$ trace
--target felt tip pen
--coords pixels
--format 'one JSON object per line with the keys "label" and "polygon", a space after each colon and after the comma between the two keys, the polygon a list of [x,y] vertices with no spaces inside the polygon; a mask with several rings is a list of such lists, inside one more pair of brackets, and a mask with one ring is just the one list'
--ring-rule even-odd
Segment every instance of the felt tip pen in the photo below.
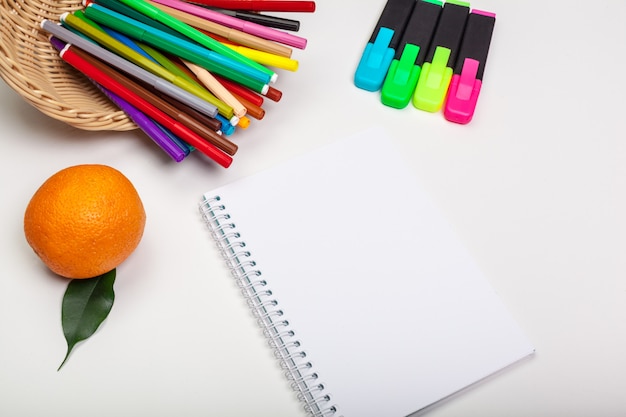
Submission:
{"label": "felt tip pen", "polygon": [[250,125],[250,120],[247,116],[243,116],[245,117],[242,117],[238,126],[239,127],[243,129],[247,129]]}
{"label": "felt tip pen", "polygon": [[442,9],[442,3],[437,0],[418,0],[407,24],[400,42],[400,47],[396,49],[396,53],[384,81],[381,92],[381,103],[394,108],[403,108],[407,106],[416,87],[421,71],[421,67],[425,61],[426,55]]}
{"label": "felt tip pen", "polygon": [[83,59],[72,46],[68,44],[60,53],[61,58],[76,69],[104,87],[114,92],[147,115],[170,130],[175,134],[193,146],[220,165],[226,168],[230,166],[232,162],[232,157],[226,154],[213,145],[209,143],[182,124],[173,119],[151,104],[124,88],[116,79],[111,77],[94,66],[89,62]]}
{"label": "felt tip pen", "polygon": [[153,19],[122,3],[118,0],[83,0],[83,6],[86,7],[90,4],[95,3],[126,16],[130,18],[151,26],[175,36],[180,36],[180,33],[166,25]]}
{"label": "felt tip pen", "polygon": [[224,135],[229,136],[231,135],[235,132],[236,128],[226,119],[222,116],[218,114],[216,117],[217,121],[218,120],[222,123],[221,130]]}
{"label": "felt tip pen", "polygon": [[[229,42],[266,52],[290,58],[293,51],[289,46],[283,45],[234,29],[228,27],[175,9],[169,8],[161,4],[154,3],[166,11],[173,13],[186,23],[194,27],[206,35],[222,43]],[[176,36],[182,37],[183,39],[188,40],[186,36],[176,33]],[[150,22],[146,23],[152,26]]]}
{"label": "felt tip pen", "polygon": [[306,39],[292,34],[283,32],[261,25],[243,20],[217,12],[179,0],[151,0],[154,2],[200,17],[249,34],[255,35],[268,40],[277,42],[297,48],[301,49],[305,49],[307,43]]}
{"label": "felt tip pen", "polygon": [[180,163],[188,154],[178,144],[174,139],[161,129],[159,125],[143,113],[108,89],[99,86],[99,89],[112,101],[125,112],[132,121],[151,139],[175,161]]}
{"label": "felt tip pen", "polygon": [[448,0],[443,6],[439,20],[432,42],[412,99],[413,105],[420,110],[435,112],[441,109],[446,96],[451,79],[459,48],[469,13],[469,3],[455,0]]}
{"label": "felt tip pen", "polygon": [[251,117],[257,120],[262,120],[265,116],[265,110],[259,106],[249,101],[243,97],[239,96],[235,93],[231,92],[231,93],[247,110],[247,116]]}
{"label": "felt tip pen", "polygon": [[164,24],[204,46],[237,61],[241,62],[268,74],[274,79],[276,74],[264,67],[242,56],[236,52],[229,49],[220,44],[191,26],[168,14],[157,7],[143,0],[120,0],[121,2],[153,19],[158,21]]}
{"label": "felt tip pen", "polygon": [[240,118],[246,115],[247,109],[209,72],[205,69],[183,59],[183,62],[196,76],[212,93],[232,107],[235,115]]}
{"label": "felt tip pen", "polygon": [[472,120],[481,89],[484,71],[486,63],[496,18],[494,13],[474,9],[469,16],[451,82],[444,109],[444,117],[449,121],[461,124],[467,124]]}
{"label": "felt tip pen", "polygon": [[354,85],[366,91],[378,91],[382,85],[391,63],[395,55],[395,51],[398,46],[404,30],[415,4],[415,0],[388,0],[381,14],[361,57],[354,76]]}
{"label": "felt tip pen", "polygon": [[85,10],[85,14],[89,19],[118,31],[134,39],[148,44],[154,47],[187,59],[210,70],[228,77],[259,91],[269,82],[269,77],[264,73],[232,59],[203,47],[193,42],[174,36],[99,5],[91,3]]}
{"label": "felt tip pen", "polygon": [[[150,0],[146,0],[149,4],[153,4],[159,9],[171,16],[176,18],[194,28],[204,35],[209,37],[213,40],[211,34],[220,36],[232,42],[264,51],[274,53],[285,56],[291,56],[293,50],[289,47],[242,31],[207,19],[163,4],[154,2]],[[273,71],[264,67],[260,66],[266,70],[269,77],[271,74],[271,82],[275,82],[277,78],[277,73],[269,74]]]}
{"label": "felt tip pen", "polygon": [[282,98],[283,94],[281,90],[275,88],[270,86],[270,87],[267,92],[264,96],[271,100],[275,102],[279,102]]}
{"label": "felt tip pen", "polygon": [[194,2],[210,6],[234,10],[242,10],[260,12],[266,11],[275,12],[315,12],[316,8],[316,4],[314,1],[282,0],[194,0]]}
{"label": "felt tip pen", "polygon": [[[132,105],[111,91],[94,82],[94,85],[126,114],[137,126],[141,130],[151,139],[167,154],[176,162],[182,161],[187,155],[170,136],[163,132],[159,125]],[[60,51],[68,44],[52,35],[50,42],[54,48]]]}
{"label": "felt tip pen", "polygon": [[251,22],[274,28],[294,32],[298,32],[300,28],[300,21],[297,20],[251,12],[220,8],[203,5],[202,6],[226,15],[234,17]]}
{"label": "felt tip pen", "polygon": [[[116,31],[108,27],[104,26],[99,26],[99,29],[103,31],[113,38],[132,49],[136,52],[152,61],[156,64],[160,63],[138,45],[136,41],[123,34]],[[79,11],[72,13],[76,16],[79,16]],[[94,21],[88,21],[89,23]]]}
{"label": "felt tip pen", "polygon": [[244,98],[250,102],[258,106],[263,106],[264,100],[262,96],[238,84],[231,82],[231,81],[219,76],[214,77],[232,93]]}
{"label": "felt tip pen", "polygon": [[249,58],[258,63],[269,66],[294,72],[299,68],[299,61],[294,59],[281,56],[266,52],[261,51],[251,48],[224,43],[226,46]]}
{"label": "felt tip pen", "polygon": [[79,49],[74,49],[73,53],[109,77],[115,79],[126,90],[155,107],[176,121],[184,125],[199,136],[217,148],[229,155],[234,155],[237,150],[237,145],[222,137],[209,127],[202,123],[192,117],[182,109],[163,99],[138,83],[129,78],[121,72],[117,71],[85,52]]}
{"label": "felt tip pen", "polygon": [[159,96],[159,97],[178,109],[185,113],[208,128],[214,131],[219,134],[222,125],[221,121],[216,118],[211,118],[198,112],[182,103],[181,103],[170,97],[164,96]]}
{"label": "felt tip pen", "polygon": [[217,113],[217,107],[199,96],[191,93],[187,90],[180,87],[180,85],[187,85],[180,81],[179,77],[169,77],[169,79],[162,78],[103,48],[96,44],[49,20],[43,20],[41,24],[42,29],[50,33],[59,39],[75,45],[119,69],[138,78],[143,80],[162,93],[173,97],[195,109],[211,117],[215,117]]}
{"label": "felt tip pen", "polygon": [[111,91],[99,85],[99,89],[121,109],[122,109],[135,124],[176,162],[181,162],[187,155],[184,150],[151,119],[136,108]]}
{"label": "felt tip pen", "polygon": [[156,49],[146,44],[141,42],[136,42],[142,50],[149,55],[157,62],[164,67],[174,74],[181,77],[187,79],[188,81],[198,85],[201,85],[184,71],[181,70],[172,60],[162,53]]}
{"label": "felt tip pen", "polygon": [[[104,32],[97,29],[84,20],[77,17],[72,14],[66,13],[60,16],[61,23],[69,26],[92,39],[104,47],[144,69],[186,90],[213,105],[226,117],[233,117],[232,109],[224,103],[219,100],[205,89],[191,83],[184,79],[174,75],[160,65],[156,64],[151,60],[136,52],[127,46],[111,37]],[[86,11],[87,13],[92,6],[97,6],[93,4],[87,7]]]}

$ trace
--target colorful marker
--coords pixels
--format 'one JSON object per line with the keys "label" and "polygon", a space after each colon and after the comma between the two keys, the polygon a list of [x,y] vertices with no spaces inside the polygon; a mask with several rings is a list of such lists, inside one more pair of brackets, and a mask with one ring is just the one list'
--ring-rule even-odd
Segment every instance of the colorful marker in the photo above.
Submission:
{"label": "colorful marker", "polygon": [[452,77],[453,70],[469,12],[469,3],[455,0],[449,0],[444,4],[430,48],[414,93],[412,102],[415,107],[424,111],[435,112],[441,109]]}
{"label": "colorful marker", "polygon": [[235,50],[241,54],[261,64],[294,72],[298,70],[299,64],[298,60],[262,51],[247,47],[224,43],[228,47]]}
{"label": "colorful marker", "polygon": [[232,107],[235,115],[240,118],[244,117],[247,113],[247,109],[207,70],[186,60],[181,60],[195,75],[213,94]]}
{"label": "colorful marker", "polygon": [[[191,107],[211,117],[215,116],[217,112],[217,107],[206,100],[208,93],[207,91],[205,95],[200,87],[191,88],[192,84],[184,81],[180,78],[168,72],[164,72],[157,75],[115,54],[61,26],[49,20],[42,20],[41,27],[45,30],[60,39],[68,43],[71,43],[123,71],[145,81],[154,88],[162,93],[173,97],[187,104]],[[65,21],[65,14],[60,18]]]}
{"label": "colorful marker", "polygon": [[203,46],[232,59],[240,62],[267,74],[271,77],[272,82],[276,82],[277,74],[260,65],[255,62],[220,44],[191,26],[164,12],[155,6],[143,0],[120,0],[121,2],[153,19],[158,21],[186,36]]}
{"label": "colorful marker", "polygon": [[267,88],[268,76],[263,73],[220,54],[203,47],[195,43],[176,37],[96,4],[91,3],[85,10],[85,15],[96,22],[120,32],[132,38],[146,43],[161,50],[178,55],[207,69],[223,75],[243,84],[257,91],[262,92]]}
{"label": "colorful marker", "polygon": [[194,148],[180,139],[169,130],[159,123],[155,122],[153,123],[174,143],[183,151],[185,157],[189,155]]}
{"label": "colorful marker", "polygon": [[469,123],[472,119],[482,84],[483,76],[496,18],[496,14],[474,9],[469,16],[451,83],[444,110],[444,117],[448,120],[456,123],[465,124]]}
{"label": "colorful marker", "polygon": [[[153,2],[146,0],[151,4],[168,14],[193,27],[200,32],[214,40],[212,35],[216,35],[235,43],[257,49],[263,51],[290,57],[292,53],[292,49],[290,47],[250,34],[226,26],[186,12],[158,3]],[[184,39],[189,40],[185,36]]]}
{"label": "colorful marker", "polygon": [[179,0],[152,0],[157,3],[188,13],[231,28],[266,39],[301,49],[305,49],[307,43],[306,39],[295,35],[277,30],[261,25],[243,20],[217,12]]}
{"label": "colorful marker", "polygon": [[173,119],[152,104],[142,99],[128,90],[118,81],[90,63],[89,61],[85,60],[82,51],[71,46],[67,45],[60,53],[61,58],[76,69],[103,86],[112,91],[151,118],[169,129],[176,135],[205,154],[223,167],[229,167],[232,162],[232,157],[226,154],[213,145],[206,141],[201,137],[181,123]]}
{"label": "colorful marker", "polygon": [[416,3],[416,0],[388,0],[380,16],[376,26],[363,53],[354,76],[354,84],[359,88],[369,91],[378,91],[381,87],[395,54],[404,30]]}
{"label": "colorful marker", "polygon": [[300,22],[297,20],[289,19],[281,17],[265,15],[263,14],[251,12],[225,9],[213,7],[204,5],[202,6],[229,16],[236,17],[240,19],[270,27],[294,32],[298,32],[300,27]]}
{"label": "colorful marker", "polygon": [[234,10],[259,11],[284,12],[314,12],[316,8],[316,4],[314,1],[296,0],[194,0],[195,3],[222,8]]}
{"label": "colorful marker", "polygon": [[437,0],[418,0],[408,22],[396,53],[395,58],[392,62],[382,87],[381,96],[382,103],[388,106],[396,108],[403,108],[407,106],[416,87],[421,71],[421,67],[424,63],[442,8],[442,2]]}
{"label": "colorful marker", "polygon": [[122,3],[118,0],[83,0],[83,4],[85,7],[92,3],[95,3],[124,15],[138,21],[151,26],[175,36],[180,36],[179,32],[176,31],[168,26],[161,23],[153,19]]}

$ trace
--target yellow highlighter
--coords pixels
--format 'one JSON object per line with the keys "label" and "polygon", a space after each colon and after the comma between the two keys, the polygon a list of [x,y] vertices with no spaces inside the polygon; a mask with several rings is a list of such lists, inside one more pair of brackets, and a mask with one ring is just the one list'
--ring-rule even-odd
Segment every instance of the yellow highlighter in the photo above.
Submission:
{"label": "yellow highlighter", "polygon": [[298,68],[299,62],[291,58],[286,57],[250,48],[243,46],[239,46],[226,43],[222,43],[226,46],[244,56],[260,64],[282,69],[295,72]]}

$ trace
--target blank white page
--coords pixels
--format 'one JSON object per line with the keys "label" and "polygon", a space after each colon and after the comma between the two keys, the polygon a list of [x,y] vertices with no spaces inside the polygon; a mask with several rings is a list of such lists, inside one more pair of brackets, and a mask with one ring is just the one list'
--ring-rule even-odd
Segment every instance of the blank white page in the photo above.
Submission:
{"label": "blank white page", "polygon": [[271,311],[279,311],[284,314],[273,318],[276,332],[294,331],[294,338],[285,338],[285,343],[298,342],[290,351],[304,373],[318,375],[302,395],[320,398],[319,409],[336,409],[335,417],[404,417],[434,403],[532,353],[533,348],[451,229],[416,181],[392,142],[382,129],[373,129],[336,142],[277,166],[206,193],[205,198],[221,197],[207,216],[228,213],[229,219],[218,219],[224,233],[236,231],[241,237],[227,240],[235,249],[237,240],[244,242],[250,256],[240,257],[239,262],[255,261],[248,271],[259,271],[266,285],[254,287]]}

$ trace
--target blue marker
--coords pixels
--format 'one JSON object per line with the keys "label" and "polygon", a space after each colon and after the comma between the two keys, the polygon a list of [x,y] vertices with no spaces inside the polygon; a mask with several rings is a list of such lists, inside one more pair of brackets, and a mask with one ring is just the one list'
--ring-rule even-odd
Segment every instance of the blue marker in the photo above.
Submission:
{"label": "blue marker", "polygon": [[158,128],[182,151],[185,157],[189,155],[194,148],[182,140],[168,129],[160,124],[156,122],[154,122],[157,128]]}
{"label": "blue marker", "polygon": [[224,135],[228,136],[232,135],[235,131],[235,127],[231,124],[229,120],[218,114],[215,118],[222,122],[221,130]]}
{"label": "blue marker", "polygon": [[368,43],[365,48],[354,77],[354,84],[359,88],[369,91],[378,91],[381,87],[396,52],[399,43],[417,0],[388,0]]}

